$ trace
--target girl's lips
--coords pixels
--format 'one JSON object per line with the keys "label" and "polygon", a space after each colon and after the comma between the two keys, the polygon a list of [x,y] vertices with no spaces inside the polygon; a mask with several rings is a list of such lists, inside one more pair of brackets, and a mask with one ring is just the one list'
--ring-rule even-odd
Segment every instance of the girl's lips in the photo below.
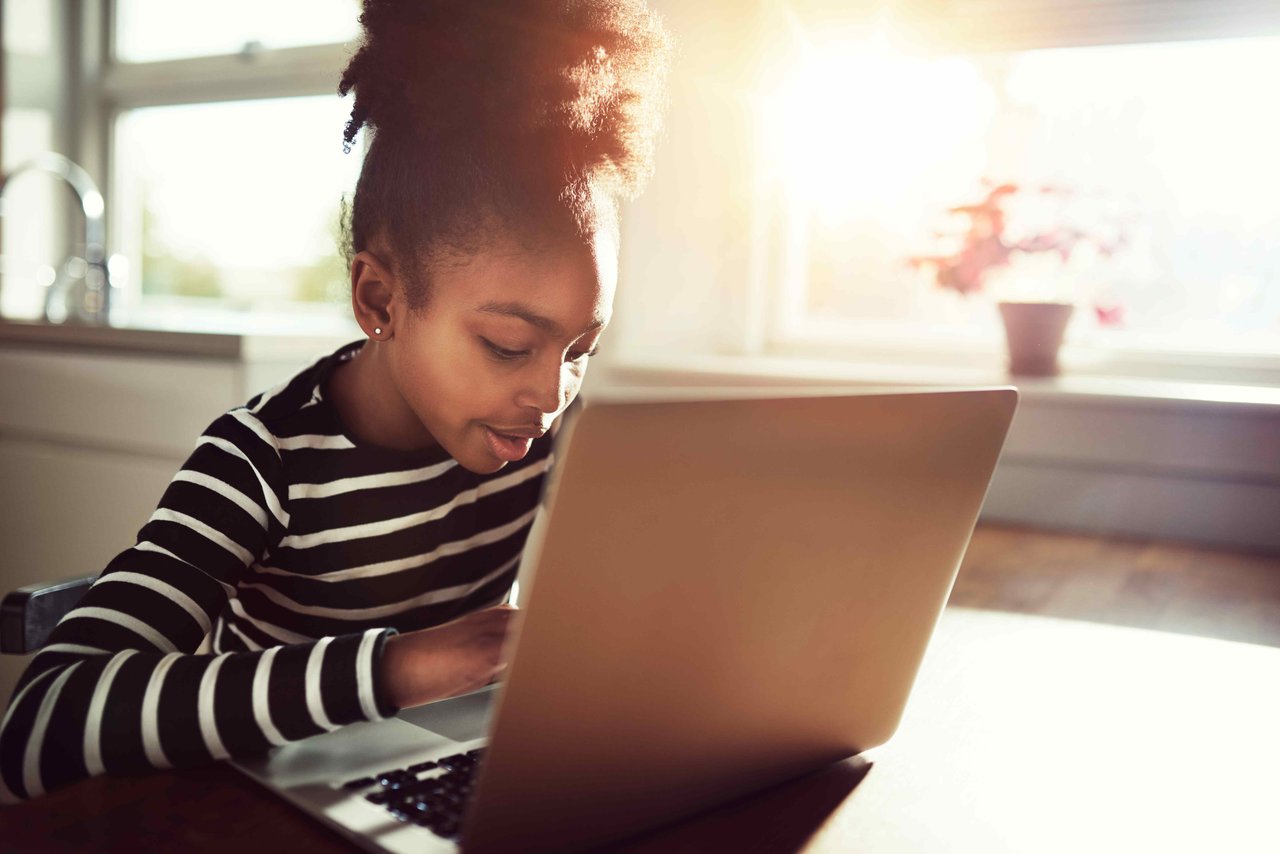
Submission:
{"label": "girl's lips", "polygon": [[507,462],[513,462],[521,459],[529,452],[533,439],[525,437],[515,436],[500,433],[486,426],[485,431],[485,437],[491,452],[498,458]]}

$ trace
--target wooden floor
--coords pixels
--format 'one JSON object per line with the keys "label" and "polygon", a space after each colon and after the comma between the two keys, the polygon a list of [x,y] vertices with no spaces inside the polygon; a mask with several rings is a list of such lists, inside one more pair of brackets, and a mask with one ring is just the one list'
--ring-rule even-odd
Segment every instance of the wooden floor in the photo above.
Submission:
{"label": "wooden floor", "polygon": [[1160,541],[1122,540],[983,524],[975,532],[950,599],[950,604],[1086,620],[1212,637],[1280,647],[1280,555],[1260,555]]}

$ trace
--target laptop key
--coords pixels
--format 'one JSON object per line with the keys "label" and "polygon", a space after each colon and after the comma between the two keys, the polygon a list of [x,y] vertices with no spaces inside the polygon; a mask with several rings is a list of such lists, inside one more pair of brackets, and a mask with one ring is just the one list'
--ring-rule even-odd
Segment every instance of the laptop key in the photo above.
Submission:
{"label": "laptop key", "polygon": [[481,757],[482,749],[477,749],[463,753],[455,754],[441,758],[438,762],[440,766],[450,770],[457,769],[466,769],[473,768]]}
{"label": "laptop key", "polygon": [[434,797],[442,790],[435,779],[427,779],[405,784],[390,789],[403,797],[417,801],[427,797]]}
{"label": "laptop key", "polygon": [[420,773],[421,771],[430,770],[438,767],[438,763],[434,761],[426,761],[409,766],[406,770],[412,773]]}
{"label": "laptop key", "polygon": [[377,780],[371,777],[365,777],[353,780],[346,783],[342,784],[341,788],[347,790],[365,788],[376,784]]}
{"label": "laptop key", "polygon": [[378,778],[377,782],[385,787],[394,787],[417,781],[416,775],[404,770],[399,771],[391,772],[384,774]]}

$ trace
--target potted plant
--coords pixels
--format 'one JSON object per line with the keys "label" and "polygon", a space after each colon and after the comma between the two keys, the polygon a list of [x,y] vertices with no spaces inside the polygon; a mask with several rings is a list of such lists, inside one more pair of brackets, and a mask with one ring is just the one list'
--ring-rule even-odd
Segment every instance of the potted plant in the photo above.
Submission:
{"label": "potted plant", "polygon": [[[1000,274],[1006,297],[997,301],[1006,334],[1010,374],[1048,376],[1058,374],[1058,353],[1075,306],[1069,269],[1081,248],[1091,248],[1094,259],[1111,257],[1125,242],[1122,233],[1099,222],[1094,233],[1064,222],[1060,214],[1069,190],[1050,186],[1023,188],[1016,184],[985,182],[989,189],[979,202],[951,207],[947,213],[967,220],[958,249],[947,254],[917,255],[908,260],[913,267],[932,269],[936,283],[965,297],[986,290]],[[1029,202],[1030,213],[1019,229],[1011,227],[1009,210],[1015,200]],[[1103,323],[1119,323],[1118,307],[1095,307]],[[956,239],[954,234],[939,233],[935,237]]]}

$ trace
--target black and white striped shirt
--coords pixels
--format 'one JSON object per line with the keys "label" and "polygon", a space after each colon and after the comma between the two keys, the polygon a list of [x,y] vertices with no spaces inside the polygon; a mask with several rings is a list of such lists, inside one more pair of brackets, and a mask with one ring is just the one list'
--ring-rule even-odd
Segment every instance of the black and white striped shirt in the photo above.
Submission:
{"label": "black and white striped shirt", "polygon": [[[552,434],[535,441],[528,456],[490,475],[477,475],[461,467],[440,448],[405,453],[361,444],[350,437],[323,391],[333,369],[360,349],[360,341],[325,357],[287,382],[214,420],[168,488],[134,546],[113,559],[78,607],[62,620],[18,682],[0,731],[0,802],[14,802],[90,775],[180,766],[254,753],[357,721],[382,719],[398,711],[386,701],[375,666],[388,634],[434,626],[502,600],[512,585],[552,458]],[[213,652],[195,654],[208,635]]]}

